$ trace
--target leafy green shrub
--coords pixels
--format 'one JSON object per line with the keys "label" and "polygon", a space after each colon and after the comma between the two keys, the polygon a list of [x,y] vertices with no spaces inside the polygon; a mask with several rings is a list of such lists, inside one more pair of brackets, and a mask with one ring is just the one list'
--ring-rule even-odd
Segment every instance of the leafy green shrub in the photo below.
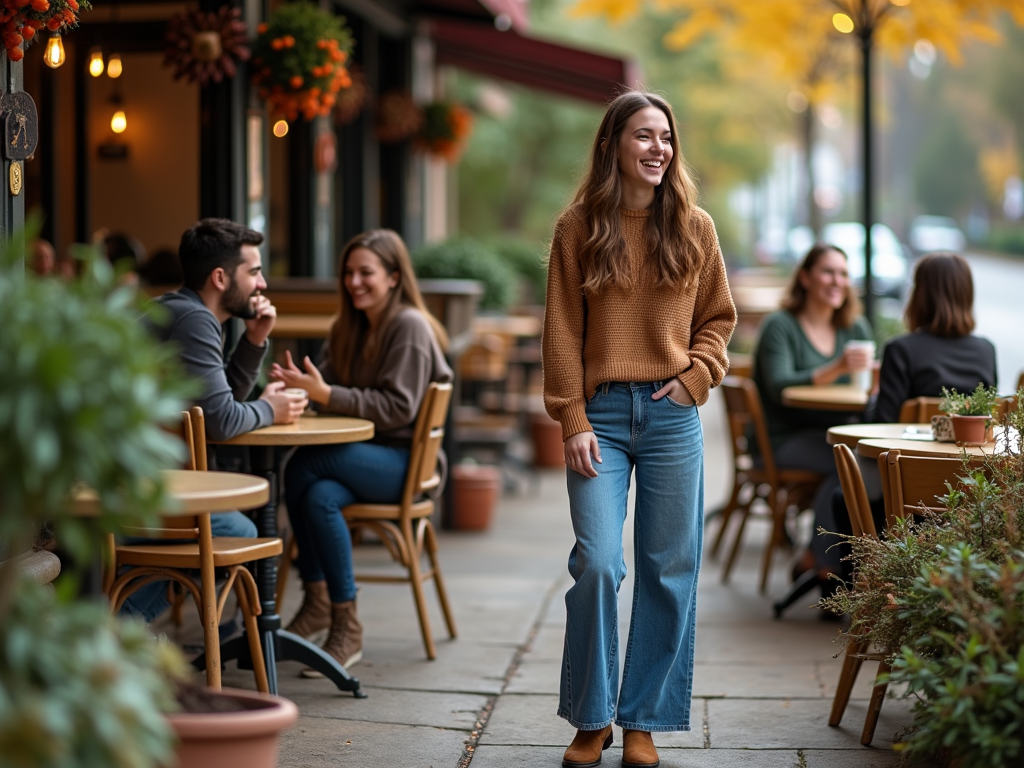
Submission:
{"label": "leafy green shrub", "polygon": [[986,241],[982,244],[993,250],[1020,255],[1024,255],[1024,226],[1018,225],[1007,224],[993,226]]}
{"label": "leafy green shrub", "polygon": [[493,248],[501,259],[514,269],[527,285],[528,293],[527,302],[534,304],[543,304],[546,291],[547,271],[546,250],[542,248],[521,240],[501,239],[493,241]]}
{"label": "leafy green shrub", "polygon": [[1018,409],[1007,414],[1002,423],[1017,436],[985,460],[983,469],[963,467],[963,488],[949,488],[944,509],[897,521],[881,538],[850,537],[857,589],[840,588],[834,597],[822,601],[822,607],[852,615],[848,637],[870,641],[892,660],[891,682],[906,685],[906,695],[916,697],[913,728],[897,746],[911,764],[938,765],[944,761],[959,768],[1009,768],[1024,763],[1024,463],[1024,407],[1024,390],[1018,393]]}
{"label": "leafy green shrub", "polygon": [[[159,427],[177,420],[186,396],[195,390],[182,379],[174,351],[155,342],[142,323],[143,306],[132,288],[119,286],[109,264],[87,248],[82,278],[70,283],[25,272],[24,266],[24,235],[0,247],[0,353],[5,373],[0,379],[0,539],[11,556],[27,550],[41,521],[54,521],[60,546],[80,565],[98,561],[105,532],[153,521],[166,502],[159,470],[180,465],[185,448]],[[160,712],[172,709],[172,683],[166,673],[175,666],[172,652],[157,645],[143,626],[112,618],[102,605],[73,603],[74,581],[58,582],[56,594],[48,594],[20,576],[16,565],[0,563],[0,763],[18,768],[61,768],[103,766],[142,768],[167,763],[175,738]],[[74,517],[69,502],[79,482],[96,490],[102,510],[93,521]]]}
{"label": "leafy green shrub", "polygon": [[414,250],[411,256],[417,276],[423,278],[473,279],[484,284],[484,292],[481,298],[481,309],[504,310],[514,302],[518,277],[514,269],[499,257],[494,248],[480,241],[469,238],[454,238],[442,242],[424,245]]}

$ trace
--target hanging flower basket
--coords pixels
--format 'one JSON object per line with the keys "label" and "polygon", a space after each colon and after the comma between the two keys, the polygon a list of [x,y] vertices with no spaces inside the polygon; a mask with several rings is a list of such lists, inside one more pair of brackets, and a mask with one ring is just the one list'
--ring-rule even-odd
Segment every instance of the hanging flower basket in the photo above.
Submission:
{"label": "hanging flower basket", "polygon": [[458,158],[465,141],[472,132],[472,113],[462,105],[452,102],[434,102],[423,107],[424,122],[416,138],[416,146],[449,162],[455,162]]}
{"label": "hanging flower basket", "polygon": [[253,83],[257,86],[260,97],[268,101],[273,116],[295,121],[300,117],[308,121],[319,115],[328,115],[336,103],[336,95],[340,89],[350,87],[352,82],[346,63],[351,53],[352,36],[343,19],[306,2],[299,2],[281,6],[266,23],[260,25],[253,47]]}
{"label": "hanging flower basket", "polygon": [[341,127],[350,124],[355,121],[366,106],[369,96],[369,91],[365,76],[358,65],[353,64],[349,69],[351,85],[339,91],[336,97],[336,103],[333,114],[335,126]]}
{"label": "hanging flower basket", "polygon": [[237,73],[237,62],[249,60],[250,54],[245,24],[241,17],[241,9],[223,5],[217,12],[204,12],[198,9],[191,9],[173,16],[168,22],[164,65],[175,68],[174,79],[187,78],[189,82],[199,82],[200,86],[205,86],[211,81],[219,83],[225,78],[233,78]]}
{"label": "hanging flower basket", "polygon": [[23,0],[3,0],[3,6],[0,12],[0,24],[2,24],[2,40],[8,59],[14,62],[22,60],[24,53],[22,42],[26,48],[37,39],[36,33],[52,32],[61,33],[78,25],[78,13],[83,10],[90,11],[92,7],[88,0],[31,0],[27,3]]}
{"label": "hanging flower basket", "polygon": [[424,119],[423,110],[416,104],[409,90],[392,90],[381,94],[378,101],[376,131],[378,142],[385,144],[397,143],[413,138],[422,128]]}

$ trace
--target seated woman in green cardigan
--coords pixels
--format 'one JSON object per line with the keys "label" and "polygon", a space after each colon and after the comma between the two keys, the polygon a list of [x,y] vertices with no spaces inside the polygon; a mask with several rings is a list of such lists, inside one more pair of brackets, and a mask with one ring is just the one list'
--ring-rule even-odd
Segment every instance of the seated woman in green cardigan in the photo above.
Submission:
{"label": "seated woman in green cardigan", "polygon": [[[847,342],[854,340],[873,340],[871,328],[861,313],[861,306],[849,276],[846,254],[839,247],[817,243],[808,253],[793,277],[781,310],[768,316],[763,323],[754,356],[753,378],[759,389],[776,464],[781,467],[805,469],[825,476],[814,497],[815,527],[835,531],[831,501],[838,479],[832,451],[826,441],[826,430],[842,419],[835,412],[786,407],[781,402],[782,389],[796,385],[825,385],[843,381],[852,370],[871,367],[870,353],[862,349],[846,349]],[[830,541],[814,535],[809,549],[820,576],[840,572],[838,556],[827,551]],[[823,590],[831,589],[834,582],[823,579]]]}

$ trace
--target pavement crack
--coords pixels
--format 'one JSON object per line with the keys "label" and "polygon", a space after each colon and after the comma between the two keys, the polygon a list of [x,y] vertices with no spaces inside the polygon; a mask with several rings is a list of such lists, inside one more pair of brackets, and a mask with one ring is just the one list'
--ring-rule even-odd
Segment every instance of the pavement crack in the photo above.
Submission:
{"label": "pavement crack", "polygon": [[523,643],[518,645],[506,670],[499,693],[488,698],[478,713],[473,730],[465,741],[463,751],[455,768],[469,768],[476,750],[498,698],[505,693],[510,682],[517,672],[525,654],[531,650],[533,643],[543,624],[550,605],[555,596],[560,593],[562,578],[555,580],[545,596],[538,614]]}
{"label": "pavement crack", "polygon": [[711,749],[711,740],[709,716],[709,704],[706,698],[703,703],[703,712],[702,729],[704,741],[702,746],[706,749]]}

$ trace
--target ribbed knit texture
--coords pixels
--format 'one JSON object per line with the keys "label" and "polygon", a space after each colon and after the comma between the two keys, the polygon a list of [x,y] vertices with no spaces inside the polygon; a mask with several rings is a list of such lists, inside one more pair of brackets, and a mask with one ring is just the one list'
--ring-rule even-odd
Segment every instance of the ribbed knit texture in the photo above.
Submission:
{"label": "ribbed knit texture", "polygon": [[705,257],[688,287],[659,285],[656,264],[646,251],[645,229],[649,211],[622,210],[622,231],[635,284],[627,291],[613,285],[597,296],[585,296],[579,253],[588,231],[576,206],[563,213],[556,226],[550,254],[543,345],[544,401],[548,413],[562,424],[563,438],[592,429],[585,413],[586,402],[603,382],[662,381],[677,375],[698,405],[707,401],[710,388],[719,384],[728,369],[727,345],[736,323],[736,312],[727,281],[726,271],[713,221],[704,210],[694,209]]}

